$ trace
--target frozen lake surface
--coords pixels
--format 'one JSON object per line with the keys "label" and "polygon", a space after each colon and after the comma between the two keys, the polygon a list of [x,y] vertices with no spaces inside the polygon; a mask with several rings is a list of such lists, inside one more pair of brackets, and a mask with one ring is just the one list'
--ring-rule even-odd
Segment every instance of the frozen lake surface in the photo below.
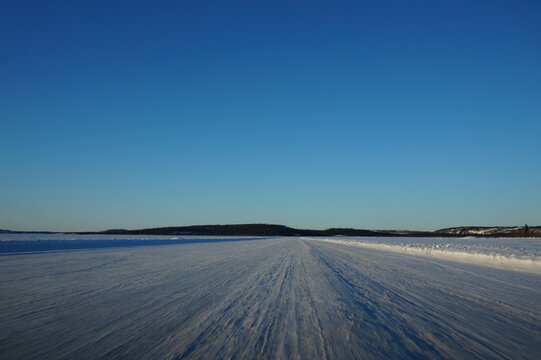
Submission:
{"label": "frozen lake surface", "polygon": [[0,235],[0,359],[85,359],[108,358],[145,359],[393,359],[541,359],[541,239],[335,238],[211,238],[191,237],[35,235]]}

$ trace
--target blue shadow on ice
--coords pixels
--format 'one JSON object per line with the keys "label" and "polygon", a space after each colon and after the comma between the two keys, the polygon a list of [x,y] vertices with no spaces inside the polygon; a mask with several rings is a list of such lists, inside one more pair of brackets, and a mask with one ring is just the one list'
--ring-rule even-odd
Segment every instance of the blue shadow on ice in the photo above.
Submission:
{"label": "blue shadow on ice", "polygon": [[124,240],[120,239],[112,240],[47,240],[13,241],[4,241],[0,242],[0,256],[6,255],[29,254],[33,254],[52,251],[95,249],[127,247],[153,246],[176,245],[203,243],[250,241],[270,239],[272,237],[239,237],[237,238],[212,238],[190,239],[158,239],[154,240],[150,239],[130,239]]}

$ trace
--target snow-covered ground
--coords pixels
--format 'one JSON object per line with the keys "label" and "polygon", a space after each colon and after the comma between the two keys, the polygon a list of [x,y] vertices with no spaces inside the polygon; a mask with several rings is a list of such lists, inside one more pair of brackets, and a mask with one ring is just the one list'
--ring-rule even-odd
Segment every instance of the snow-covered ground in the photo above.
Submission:
{"label": "snow-covered ground", "polygon": [[541,275],[541,239],[529,238],[512,238],[508,239],[494,238],[400,238],[393,237],[383,238],[360,238],[334,237],[332,238],[305,238],[313,240],[392,252],[440,259],[512,270],[529,272]]}
{"label": "snow-covered ground", "polygon": [[139,240],[188,240],[197,239],[202,240],[225,239],[234,239],[234,237],[222,236],[201,236],[179,235],[120,235],[84,234],[45,233],[21,233],[17,234],[0,234],[0,243],[5,242],[25,242],[40,241],[44,242],[51,241],[100,241],[104,242],[111,241],[122,240],[131,242]]}
{"label": "snow-covered ground", "polygon": [[[541,352],[541,275],[534,270],[507,266],[494,262],[464,260],[465,254],[538,262],[541,242],[533,239],[276,238],[218,238],[86,236],[60,235],[1,235],[0,240],[0,359],[92,359],[99,358],[162,359],[253,359],[382,359],[441,358],[540,359]],[[462,258],[439,256],[440,252],[461,253]]]}

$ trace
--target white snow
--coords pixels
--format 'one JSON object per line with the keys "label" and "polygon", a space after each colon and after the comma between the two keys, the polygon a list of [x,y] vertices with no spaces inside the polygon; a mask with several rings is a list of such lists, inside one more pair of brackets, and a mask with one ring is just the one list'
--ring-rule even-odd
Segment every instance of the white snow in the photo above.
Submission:
{"label": "white snow", "polygon": [[535,243],[540,241],[536,239],[506,239],[511,243],[515,242],[514,246],[514,250],[521,250],[518,255],[516,251],[512,251],[511,247],[473,245],[471,244],[457,246],[457,239],[452,243],[448,243],[449,239],[442,239],[434,241],[430,244],[413,242],[406,243],[402,240],[397,244],[387,243],[390,242],[399,242],[394,238],[371,238],[375,240],[340,239],[306,238],[305,239],[380,250],[419,256],[431,257],[446,260],[500,268],[510,270],[530,272],[541,275],[541,253],[535,249],[528,251],[522,247],[517,249],[516,245],[521,243],[520,240]]}
{"label": "white snow", "polygon": [[541,277],[537,272],[509,271],[510,267],[474,261],[470,263],[451,261],[449,253],[439,258],[440,252],[459,252],[461,257],[500,256],[509,259],[535,259],[541,252],[539,239],[333,238],[328,241],[298,238],[248,238],[140,237],[49,235],[11,235],[1,237],[0,246],[0,359],[86,359],[109,358],[149,359],[458,359],[471,358],[510,359],[540,359],[541,349]]}

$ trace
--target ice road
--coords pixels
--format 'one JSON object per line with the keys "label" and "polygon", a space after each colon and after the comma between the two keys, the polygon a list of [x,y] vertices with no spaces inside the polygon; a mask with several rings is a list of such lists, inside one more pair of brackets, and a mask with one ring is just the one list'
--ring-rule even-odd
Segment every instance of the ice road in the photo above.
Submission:
{"label": "ice road", "polygon": [[29,242],[0,241],[0,359],[85,359],[108,358],[143,359],[535,359],[541,359],[541,274],[501,267],[496,262],[487,265],[410,252],[394,251],[388,241],[382,249],[365,241],[353,246],[342,241],[323,241],[306,238],[231,239],[173,239],[168,243],[163,239],[153,243],[148,239],[117,240],[81,237],[57,243],[53,239]]}

